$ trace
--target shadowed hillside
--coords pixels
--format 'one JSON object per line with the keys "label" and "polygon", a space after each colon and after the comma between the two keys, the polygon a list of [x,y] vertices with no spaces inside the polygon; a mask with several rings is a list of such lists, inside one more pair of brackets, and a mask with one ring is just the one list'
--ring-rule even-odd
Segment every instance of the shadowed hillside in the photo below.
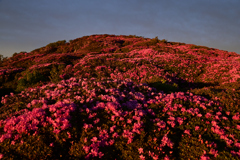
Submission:
{"label": "shadowed hillside", "polygon": [[164,39],[159,41],[158,37],[152,39],[135,36],[93,35],[76,39],[69,42],[64,40],[55,42],[27,53],[23,52],[14,54],[11,58],[0,57],[0,95],[2,99],[0,105],[0,158],[9,159],[135,159],[239,159],[240,153],[240,121],[239,117],[240,71],[240,56],[236,53],[200,46],[175,42],[169,42]]}

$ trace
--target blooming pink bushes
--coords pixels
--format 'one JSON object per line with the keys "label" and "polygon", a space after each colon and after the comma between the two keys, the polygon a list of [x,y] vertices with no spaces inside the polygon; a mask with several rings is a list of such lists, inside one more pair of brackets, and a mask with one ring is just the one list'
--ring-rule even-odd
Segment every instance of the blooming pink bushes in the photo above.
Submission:
{"label": "blooming pink bushes", "polygon": [[[239,159],[240,155],[239,131],[240,127],[239,91],[238,76],[239,56],[235,54],[208,48],[169,42],[156,39],[145,39],[141,37],[96,35],[74,40],[69,43],[59,44],[61,49],[55,48],[56,53],[48,54],[40,58],[37,53],[44,54],[42,49],[25,54],[16,55],[27,60],[37,56],[37,59],[32,59],[33,64],[28,67],[14,69],[0,68],[0,76],[12,75],[10,81],[4,81],[2,88],[6,87],[8,83],[17,85],[19,92],[11,93],[2,96],[0,111],[0,158],[5,159],[142,159],[199,159]],[[61,53],[61,51],[71,50],[71,53]],[[41,75],[45,75],[45,80],[41,79]]]}
{"label": "blooming pink bushes", "polygon": [[[62,81],[57,84],[49,84],[14,95],[3,97],[2,101],[5,112],[1,111],[1,117],[6,117],[1,122],[1,146],[9,145],[9,148],[13,149],[25,143],[33,147],[28,148],[34,151],[34,139],[28,140],[28,136],[35,136],[37,141],[41,141],[47,147],[51,147],[52,153],[56,144],[63,143],[69,143],[66,157],[84,158],[114,158],[115,154],[125,159],[128,157],[135,159],[151,157],[154,159],[167,157],[173,159],[179,157],[192,156],[199,157],[206,156],[210,158],[226,155],[226,150],[234,156],[238,153],[238,136],[239,111],[235,114],[222,112],[222,108],[217,101],[212,101],[200,96],[195,95],[191,93],[177,92],[169,94],[161,93],[146,85],[141,84],[137,85],[130,80],[127,81],[106,79],[101,81],[96,81],[96,79],[82,79],[70,78],[72,79]],[[203,148],[198,152],[191,152],[186,148],[193,147],[192,141]],[[22,105],[27,106],[22,109],[15,103],[17,99],[21,101]],[[2,154],[8,156],[15,156],[3,148]],[[44,133],[48,133],[52,137],[50,141],[46,141]],[[46,153],[39,153],[40,158],[46,156]],[[60,155],[50,154],[48,158]],[[27,152],[22,155],[32,157]],[[9,109],[13,112],[9,115]],[[24,98],[28,95],[28,99]]]}

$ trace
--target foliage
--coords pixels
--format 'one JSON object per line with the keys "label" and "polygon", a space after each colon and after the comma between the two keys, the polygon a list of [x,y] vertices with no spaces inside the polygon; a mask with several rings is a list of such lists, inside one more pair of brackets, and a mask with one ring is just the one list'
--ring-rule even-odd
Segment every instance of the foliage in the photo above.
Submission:
{"label": "foliage", "polygon": [[205,47],[172,42],[165,40],[160,40],[156,37],[152,39],[135,36],[118,36],[106,34],[87,36],[73,40],[68,43],[61,41],[52,43],[28,53],[24,52],[18,53],[9,58],[0,57],[0,96],[2,97],[0,105],[0,158],[7,159],[142,159],[239,159],[240,139],[239,133],[240,127],[240,83],[240,68],[239,55],[234,53]]}
{"label": "foliage", "polygon": [[7,57],[4,57],[4,56],[0,54],[0,67],[4,66],[3,65],[3,62],[7,60]]}
{"label": "foliage", "polygon": [[50,73],[50,77],[49,78],[51,81],[52,82],[56,83],[60,81],[62,79],[64,79],[60,77],[64,75],[61,75],[64,73],[62,72],[65,67],[65,65],[57,65],[59,66],[54,65],[51,70]]}
{"label": "foliage", "polygon": [[56,48],[66,43],[66,40],[60,40],[62,41],[52,42],[54,43],[50,43],[45,47]]}
{"label": "foliage", "polygon": [[192,49],[205,49],[209,50],[211,49],[205,46],[195,45],[193,45],[189,48]]}
{"label": "foliage", "polygon": [[25,75],[20,79],[19,79],[16,91],[18,92],[23,90],[28,87],[30,87],[36,85],[41,82],[43,82],[47,80],[46,77],[37,70],[36,70],[32,71],[33,72],[29,71],[25,72]]}

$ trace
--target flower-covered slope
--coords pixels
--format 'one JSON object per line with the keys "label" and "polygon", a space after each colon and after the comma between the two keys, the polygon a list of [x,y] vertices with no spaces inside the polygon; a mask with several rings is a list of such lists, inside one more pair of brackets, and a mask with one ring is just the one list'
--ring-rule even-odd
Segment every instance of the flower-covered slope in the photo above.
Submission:
{"label": "flower-covered slope", "polygon": [[94,35],[76,39],[69,42],[59,41],[27,53],[22,52],[0,62],[0,95],[2,99],[0,105],[0,158],[7,159],[142,159],[240,159],[240,117],[239,100],[240,56],[235,53],[199,46],[181,43],[169,42],[157,38],[151,39],[133,36]]}

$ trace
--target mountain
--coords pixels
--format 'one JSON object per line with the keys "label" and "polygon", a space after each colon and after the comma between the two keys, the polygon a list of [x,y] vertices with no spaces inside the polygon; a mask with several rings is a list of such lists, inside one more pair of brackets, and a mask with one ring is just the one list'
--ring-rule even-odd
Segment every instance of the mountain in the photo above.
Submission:
{"label": "mountain", "polygon": [[0,105],[0,158],[7,159],[132,159],[194,159],[239,159],[240,153],[240,121],[239,108],[240,102],[239,98],[240,90],[240,57],[237,53],[224,51],[212,48],[158,39],[158,37],[152,39],[129,35],[128,36],[105,35],[84,36],[68,42],[64,40],[55,42],[30,52],[15,53],[11,58],[0,58],[0,96],[2,97]]}

